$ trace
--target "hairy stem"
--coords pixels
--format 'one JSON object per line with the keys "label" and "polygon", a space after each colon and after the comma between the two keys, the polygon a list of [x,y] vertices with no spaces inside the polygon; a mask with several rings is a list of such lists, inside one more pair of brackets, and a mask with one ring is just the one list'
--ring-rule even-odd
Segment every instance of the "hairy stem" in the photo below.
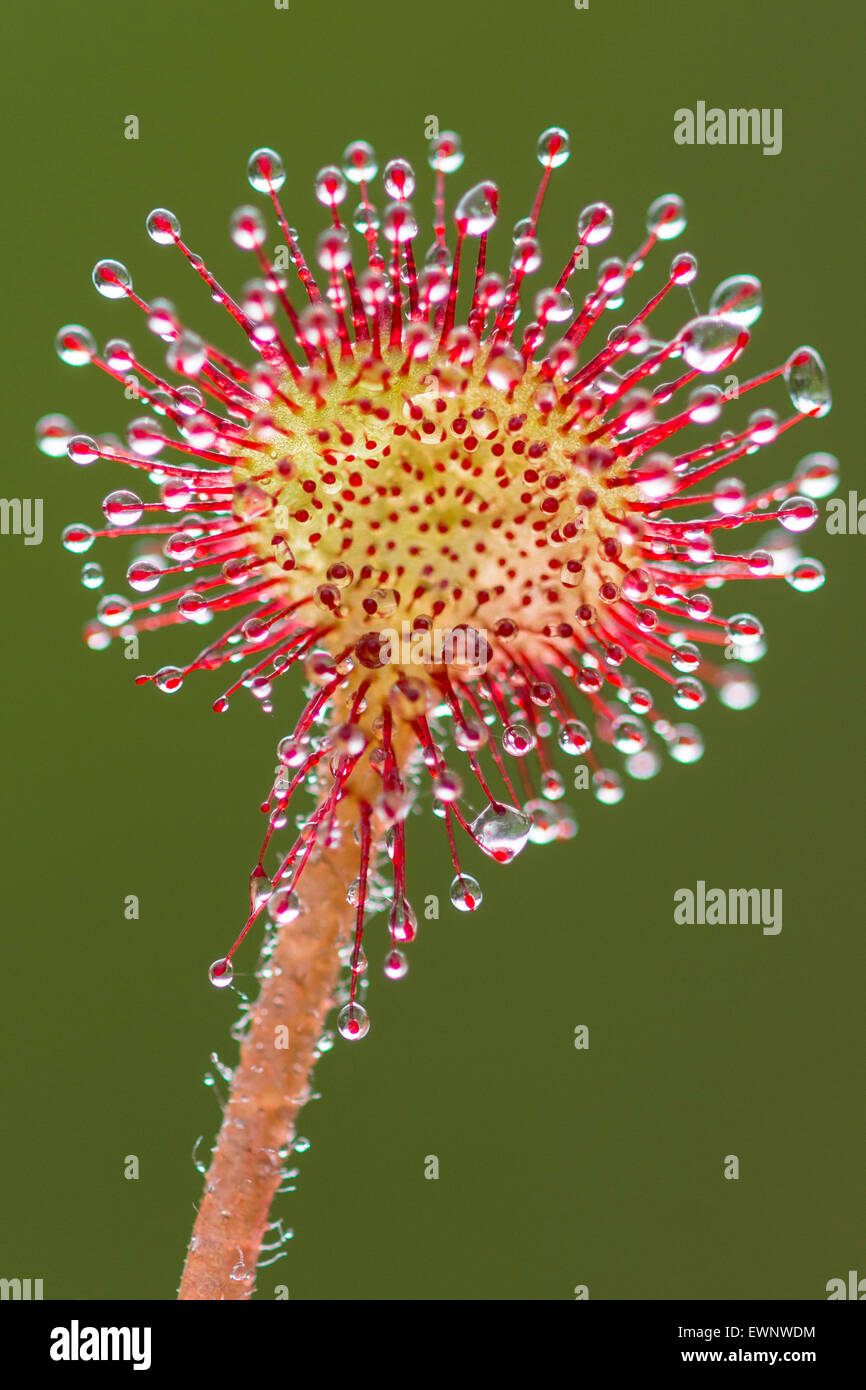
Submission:
{"label": "hairy stem", "polygon": [[316,1045],[333,1004],[339,968],[338,948],[350,937],[354,915],[346,900],[347,885],[356,874],[358,850],[351,831],[356,807],[351,798],[343,806],[341,845],[310,858],[303,876],[304,909],[297,919],[281,929],[270,961],[271,975],[264,979],[241,1050],[188,1251],[179,1292],[180,1300],[248,1300],[255,1286],[255,1272],[273,1198],[281,1181],[285,1160],[279,1156],[296,1134],[297,1116],[307,1098]]}

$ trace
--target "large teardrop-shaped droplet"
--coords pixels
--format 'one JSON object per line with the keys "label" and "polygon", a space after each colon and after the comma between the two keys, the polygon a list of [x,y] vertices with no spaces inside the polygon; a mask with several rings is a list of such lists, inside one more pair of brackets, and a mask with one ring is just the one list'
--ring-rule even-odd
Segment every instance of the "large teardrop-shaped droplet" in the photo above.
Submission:
{"label": "large teardrop-shaped droplet", "polygon": [[468,190],[458,202],[454,215],[455,223],[469,236],[477,237],[489,232],[496,220],[498,205],[498,190],[495,184],[488,182],[483,182]]}
{"label": "large teardrop-shaped droplet", "polygon": [[825,366],[819,354],[812,347],[804,346],[796,350],[785,365],[785,379],[791,400],[796,409],[803,414],[821,418],[831,410],[832,396]]}
{"label": "large teardrop-shaped droplet", "polygon": [[508,863],[525,847],[532,825],[532,818],[513,807],[489,805],[471,823],[470,830],[480,847],[497,862]]}
{"label": "large teardrop-shaped droplet", "polygon": [[735,321],[743,327],[750,327],[761,315],[763,304],[761,283],[756,277],[749,275],[736,275],[723,280],[712,293],[709,309],[711,314],[724,316]]}
{"label": "large teardrop-shaped droplet", "polygon": [[733,361],[745,345],[748,335],[733,318],[716,316],[700,316],[685,326],[681,339],[684,357],[689,366],[698,372],[713,373]]}

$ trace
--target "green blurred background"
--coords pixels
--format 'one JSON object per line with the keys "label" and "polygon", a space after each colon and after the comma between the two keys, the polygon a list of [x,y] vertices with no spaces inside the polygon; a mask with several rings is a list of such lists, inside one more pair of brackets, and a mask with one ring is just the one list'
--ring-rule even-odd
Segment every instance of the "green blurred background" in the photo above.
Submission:
{"label": "green blurred background", "polygon": [[[15,7],[4,55],[5,496],[45,497],[45,544],[2,537],[4,763],[3,1207],[0,1276],[43,1277],[46,1298],[173,1298],[201,1182],[189,1156],[198,1135],[206,1152],[220,1112],[203,1079],[212,1049],[232,1062],[233,999],[208,987],[205,968],[234,939],[262,826],[257,805],[298,696],[283,691],[273,719],[239,698],[227,719],[210,716],[220,676],[193,681],[171,701],[131,682],[191,648],[191,633],[145,637],[140,664],[86,651],[77,633],[96,603],[57,538],[69,520],[95,520],[104,491],[128,484],[103,464],[84,472],[35,452],[33,420],[58,409],[87,432],[121,431],[132,408],[101,374],[61,366],[51,347],[56,327],[71,320],[154,347],[135,309],[97,298],[88,277],[98,256],[126,260],[144,296],[167,295],[204,331],[223,325],[182,259],[148,241],[143,218],[155,204],[176,209],[188,239],[232,289],[255,272],[226,236],[229,210],[254,198],[244,179],[249,151],[272,143],[286,159],[288,214],[310,243],[324,222],[311,177],[356,137],[415,162],[426,201],[425,117],[461,132],[468,155],[451,193],[489,176],[502,185],[500,252],[535,191],[537,132],[555,122],[571,130],[573,158],[555,174],[541,229],[547,282],[572,248],[576,211],[602,197],[618,212],[611,255],[634,249],[650,199],[673,188],[687,200],[701,307],[722,276],[746,270],[763,279],[766,306],[746,361],[758,372],[810,341],[825,355],[838,404],[824,423],[806,422],[751,465],[769,482],[814,448],[840,455],[844,490],[860,486],[862,367],[861,91],[853,37],[860,7],[781,0],[697,8],[686,0],[503,3],[418,5],[204,0],[127,7],[91,0],[86,7]],[[372,1030],[362,1046],[337,1045],[316,1073],[321,1097],[304,1113],[300,1187],[274,1210],[297,1233],[286,1258],[260,1276],[260,1298],[284,1283],[294,1299],[570,1299],[579,1283],[595,1298],[823,1298],[827,1279],[866,1265],[862,1226],[862,722],[862,537],[828,536],[821,525],[804,546],[827,562],[829,583],[812,597],[778,584],[727,590],[720,609],[756,608],[770,636],[757,707],[739,715],[710,702],[697,718],[709,745],[703,762],[629,787],[618,809],[573,794],[581,832],[568,846],[531,847],[508,869],[466,854],[487,895],[474,918],[449,908],[447,857],[427,821],[413,823],[412,896],[442,895],[442,920],[423,925],[403,984],[384,981],[379,918],[370,940]],[[674,926],[671,894],[696,882],[784,887],[784,931]],[[697,103],[784,108],[784,149],[675,147],[673,110]],[[106,566],[106,592],[122,587],[128,557],[120,542],[90,553]],[[655,288],[668,260],[662,250],[628,304]],[[788,400],[775,382],[760,400],[784,412]],[[728,1153],[740,1156],[740,1181],[722,1179]],[[140,921],[123,919],[128,893],[141,897]],[[590,1051],[574,1050],[576,1025],[590,1026]],[[140,1180],[123,1179],[127,1154],[140,1156]],[[123,139],[126,115],[139,116],[140,140]],[[440,1157],[439,1181],[423,1178],[428,1154]]]}

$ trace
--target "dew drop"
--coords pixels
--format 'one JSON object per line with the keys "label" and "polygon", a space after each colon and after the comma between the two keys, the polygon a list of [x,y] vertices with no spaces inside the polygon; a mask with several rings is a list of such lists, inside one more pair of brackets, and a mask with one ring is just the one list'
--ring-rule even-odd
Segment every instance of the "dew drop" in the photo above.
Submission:
{"label": "dew drop", "polygon": [[593,774],[593,794],[602,804],[614,805],[620,802],[625,794],[621,779],[617,773],[609,769],[600,769]]}
{"label": "dew drop", "polygon": [[314,188],[316,199],[324,205],[333,208],[337,207],[345,199],[347,192],[347,183],[341,171],[335,166],[327,166],[318,172],[315,179]]}
{"label": "dew drop", "polygon": [[489,805],[471,823],[470,832],[484,852],[501,864],[509,862],[525,847],[532,824],[531,818],[512,806]]}
{"label": "dew drop", "polygon": [[220,989],[226,988],[231,985],[233,978],[233,967],[229,958],[220,958],[212,963],[209,969],[208,974],[211,984]]}
{"label": "dew drop", "polygon": [[128,270],[121,262],[104,258],[95,265],[92,274],[92,282],[100,294],[107,298],[116,299],[124,297],[127,290],[132,290],[132,278]]}
{"label": "dew drop", "polygon": [[592,739],[590,732],[586,725],[580,721],[570,720],[565,723],[560,730],[558,737],[559,747],[566,753],[572,756],[581,756],[591,747]]}
{"label": "dew drop", "polygon": [[706,697],[705,690],[700,681],[688,677],[675,683],[673,689],[673,699],[678,706],[687,710],[695,710],[703,704]]}
{"label": "dew drop", "polygon": [[546,322],[557,323],[565,322],[572,317],[574,309],[572,298],[569,292],[565,290],[557,291],[553,289],[541,290],[535,297],[534,304],[534,311],[536,318]]}
{"label": "dew drop", "polygon": [[459,774],[447,767],[442,767],[434,778],[432,784],[433,795],[439,803],[451,803],[455,801],[461,796],[463,789],[463,784]]}
{"label": "dew drop", "polygon": [[646,730],[638,720],[625,716],[620,716],[613,720],[611,727],[611,741],[613,745],[619,752],[629,755],[638,753],[646,747],[648,740],[648,736]]}
{"label": "dew drop", "polygon": [[132,525],[139,521],[143,513],[143,503],[137,495],[129,491],[121,490],[109,494],[102,503],[102,509],[106,518],[113,526],[127,526]]}
{"label": "dew drop", "polygon": [[409,966],[405,953],[395,948],[390,951],[386,956],[384,964],[384,973],[388,979],[396,980],[404,978],[408,972]]}
{"label": "dew drop", "polygon": [[647,231],[662,240],[674,239],[682,233],[686,226],[687,219],[685,205],[681,197],[673,193],[657,198],[649,207],[646,218]]}
{"label": "dew drop", "polygon": [[653,778],[661,769],[661,760],[656,750],[649,747],[626,757],[625,767],[628,774],[636,780],[644,781]]}
{"label": "dew drop", "polygon": [[637,567],[628,571],[623,577],[621,588],[622,596],[632,602],[644,602],[651,598],[654,590],[654,582],[649,571],[642,567]]}
{"label": "dew drop", "polygon": [[608,239],[613,231],[614,221],[614,212],[606,203],[598,202],[589,205],[582,210],[577,220],[577,231],[580,241],[587,245],[594,245],[602,243]]}
{"label": "dew drop", "polygon": [[267,912],[273,922],[279,925],[285,925],[297,919],[302,909],[302,904],[296,892],[286,888],[279,888],[269,896],[267,903]]}
{"label": "dew drop", "polygon": [[100,455],[99,446],[95,440],[88,436],[82,435],[74,435],[68,440],[66,451],[70,460],[79,466],[86,466],[96,461]]}
{"label": "dew drop", "polygon": [[121,595],[106,595],[100,602],[97,609],[97,613],[100,621],[108,627],[117,627],[126,622],[131,615],[132,611],[131,604]]}
{"label": "dew drop", "polygon": [[682,287],[691,284],[696,278],[698,271],[698,264],[696,258],[690,253],[685,252],[675,257],[671,263],[670,274],[672,281],[677,285]]}
{"label": "dew drop", "polygon": [[487,744],[489,737],[488,729],[480,720],[472,719],[467,719],[456,725],[454,735],[454,742],[462,752],[474,752]]}
{"label": "dew drop", "polygon": [[529,726],[523,723],[515,723],[505,726],[502,737],[502,745],[504,750],[512,756],[521,757],[531,752],[536,743],[535,735]]}
{"label": "dew drop", "polygon": [[703,738],[698,729],[691,725],[685,724],[675,726],[673,738],[669,744],[669,753],[674,760],[682,764],[690,764],[699,760],[703,754],[704,748]]}
{"label": "dew drop", "polygon": [[469,912],[474,911],[482,905],[483,895],[479,882],[473,876],[466,874],[458,874],[452,881],[449,892],[450,900],[453,906],[461,912]]}
{"label": "dew drop", "polygon": [[671,656],[671,663],[676,670],[686,673],[696,672],[701,663],[701,653],[697,646],[691,643],[685,642],[673,649]]}
{"label": "dew drop", "polygon": [[799,412],[818,418],[825,416],[831,409],[832,397],[826,369],[820,356],[812,347],[804,346],[796,350],[786,363],[784,375],[792,403]]}
{"label": "dew drop", "polygon": [[389,919],[389,927],[393,941],[406,944],[411,942],[415,939],[417,932],[417,921],[414,911],[408,903],[397,901],[392,907]]}
{"label": "dew drop", "polygon": [[50,414],[41,418],[36,424],[36,443],[41,452],[50,457],[64,457],[68,454],[67,443],[75,435],[75,427],[68,417],[58,414]]}
{"label": "dew drop", "polygon": [[723,365],[730,365],[735,359],[743,330],[732,318],[702,316],[691,321],[683,330],[681,337],[684,357],[689,366],[698,371],[710,373],[718,371]]}
{"label": "dew drop", "polygon": [[541,794],[547,801],[559,801],[565,794],[565,783],[561,774],[554,769],[547,769],[541,775]]}
{"label": "dew drop", "polygon": [[172,666],[166,666],[157,671],[153,681],[162,693],[176,693],[182,688],[184,672],[179,668]]}
{"label": "dew drop", "polygon": [[89,562],[82,567],[81,574],[81,581],[84,587],[91,589],[100,588],[104,581],[104,576],[102,568],[98,563]]}
{"label": "dew drop", "polygon": [[162,571],[154,561],[145,559],[132,563],[127,572],[127,581],[132,589],[137,592],[144,593],[150,592],[158,586]]}
{"label": "dew drop", "polygon": [[757,321],[762,312],[763,304],[761,283],[756,277],[749,275],[736,275],[723,280],[714,290],[710,300],[709,309],[711,314],[720,315],[733,320],[742,327],[749,327]]}
{"label": "dew drop", "polygon": [[415,175],[411,165],[404,159],[397,158],[388,162],[383,171],[383,182],[386,192],[390,198],[400,201],[404,201],[413,195],[415,188]]}
{"label": "dew drop", "polygon": [[370,232],[378,232],[381,224],[379,215],[375,208],[372,204],[367,203],[358,205],[352,216],[352,224],[355,230],[364,235]]}
{"label": "dew drop", "polygon": [[469,236],[478,237],[490,231],[496,220],[498,205],[498,190],[495,184],[488,182],[482,182],[470,189],[462,196],[457,205],[454,214],[455,224]]}
{"label": "dew drop", "polygon": [[233,212],[230,219],[230,235],[234,244],[242,250],[255,250],[263,245],[267,234],[265,222],[257,207],[244,204]]}
{"label": "dew drop", "polygon": [[60,329],[55,340],[55,348],[58,355],[65,364],[75,366],[88,365],[96,352],[96,343],[92,334],[83,326],[69,323]]}
{"label": "dew drop", "polygon": [[286,177],[284,166],[280,155],[271,148],[262,147],[255,150],[250,156],[247,167],[247,179],[256,192],[267,193],[271,190],[277,191],[282,188]]}
{"label": "dew drop", "polygon": [[822,587],[825,581],[825,571],[820,562],[807,557],[796,564],[786,577],[789,584],[799,592],[812,592]]}
{"label": "dew drop", "polygon": [[179,220],[174,213],[167,209],[157,208],[150,212],[146,220],[146,229],[148,234],[155,243],[162,245],[173,244],[180,237],[181,229]]}
{"label": "dew drop", "polygon": [[806,455],[796,466],[794,474],[801,492],[810,499],[823,498],[831,494],[839,483],[839,463],[836,457],[828,453],[817,452]]}
{"label": "dew drop", "polygon": [[252,909],[257,910],[264,906],[272,894],[272,884],[267,874],[260,872],[253,872],[250,877],[250,900]]}
{"label": "dew drop", "polygon": [[731,709],[738,710],[749,708],[756,703],[759,694],[757,686],[753,679],[743,670],[733,669],[725,672],[722,683],[719,689],[719,698],[722,704]]}
{"label": "dew drop", "polygon": [[374,149],[368,142],[360,140],[349,143],[344,152],[342,162],[342,169],[345,176],[350,182],[357,185],[363,182],[369,182],[376,176],[378,169],[377,159]]}
{"label": "dew drop", "polygon": [[537,144],[537,157],[542,166],[549,168],[558,168],[568,160],[570,153],[569,137],[567,132],[559,127],[552,127],[545,130],[539,137]]}
{"label": "dew drop", "polygon": [[62,543],[65,549],[73,553],[80,554],[90,549],[95,538],[95,532],[85,524],[75,523],[66,527],[62,534]]}
{"label": "dew drop", "polygon": [[787,530],[794,533],[799,533],[810,529],[818,519],[819,510],[814,501],[806,497],[796,496],[788,499],[782,503],[779,509],[779,522]]}
{"label": "dew drop", "polygon": [[350,1002],[340,1012],[338,1016],[338,1030],[343,1038],[352,1041],[365,1037],[370,1027],[369,1016],[364,1006],[356,1002]]}
{"label": "dew drop", "polygon": [[111,634],[101,627],[92,623],[85,626],[84,639],[89,649],[94,650],[104,650],[109,647],[111,640]]}
{"label": "dew drop", "polygon": [[428,160],[430,167],[439,172],[446,173],[452,173],[461,167],[464,161],[464,156],[461,139],[454,131],[444,131],[430,141]]}

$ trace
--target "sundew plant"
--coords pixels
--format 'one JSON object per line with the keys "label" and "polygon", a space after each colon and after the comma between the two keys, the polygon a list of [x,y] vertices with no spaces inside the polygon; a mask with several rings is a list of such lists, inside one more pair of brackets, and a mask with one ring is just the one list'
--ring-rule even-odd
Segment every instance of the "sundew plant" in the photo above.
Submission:
{"label": "sundew plant", "polygon": [[[247,178],[263,204],[239,206],[231,218],[231,239],[252,256],[253,276],[234,297],[186,241],[177,214],[159,207],[146,217],[149,237],[184,259],[228,317],[225,344],[205,342],[166,299],[145,297],[122,262],[99,260],[92,282],[156,338],[156,363],[124,336],[104,344],[78,323],[61,328],[56,347],[64,363],[94,366],[138,397],[125,440],[80,434],[62,414],[38,423],[40,448],[83,467],[101,458],[132,474],[103,500],[101,524],[71,523],[62,537],[92,589],[103,583],[90,549],[105,538],[132,541],[125,588],[102,596],[85,639],[95,649],[182,624],[202,627],[204,644],[195,659],[137,678],[170,695],[201,670],[225,672],[217,713],[250,696],[274,717],[284,682],[303,684],[306,702],[294,729],[280,728],[247,917],[208,971],[214,987],[232,986],[235,953],[250,932],[259,941],[258,999],[242,1001],[241,1046],[181,1285],[182,1299],[249,1298],[268,1237],[269,1218],[334,1008],[341,1038],[360,1041],[372,1025],[364,1002],[368,958],[393,981],[405,977],[418,922],[407,892],[406,819],[416,809],[437,817],[452,861],[451,904],[462,913],[482,908],[483,886],[460,862],[466,840],[503,865],[533,844],[572,840],[577,828],[562,767],[607,807],[623,798],[626,777],[652,779],[666,758],[692,764],[704,747],[694,718],[710,693],[734,711],[756,700],[751,663],[765,648],[759,617],[724,605],[727,581],[781,579],[804,594],[823,584],[822,565],[796,548],[837,479],[831,455],[808,454],[785,482],[755,483],[758,454],[805,418],[824,416],[832,403],[822,360],[808,345],[750,378],[740,364],[763,307],[760,281],[744,273],[725,279],[698,309],[695,256],[668,248],[687,228],[684,201],[671,193],[655,199],[631,254],[607,255],[615,214],[601,201],[578,212],[574,251],[564,266],[543,266],[539,227],[548,180],[570,155],[567,133],[551,127],[537,141],[541,178],[529,213],[516,223],[508,265],[490,265],[487,244],[501,207],[497,184],[485,181],[449,199],[445,186],[464,162],[459,137],[447,131],[430,141],[432,233],[421,230],[414,168],[403,158],[380,167],[371,145],[357,140],[313,181],[327,223],[308,261],[282,201],[287,175],[274,149],[254,151]],[[671,337],[656,326],[672,300],[681,326]],[[282,240],[271,258],[268,203]]]}

